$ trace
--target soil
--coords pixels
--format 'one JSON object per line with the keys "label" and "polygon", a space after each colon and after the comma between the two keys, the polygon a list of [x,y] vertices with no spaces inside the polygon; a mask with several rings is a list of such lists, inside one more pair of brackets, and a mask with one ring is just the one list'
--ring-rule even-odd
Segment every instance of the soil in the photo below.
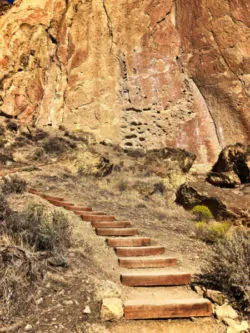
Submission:
{"label": "soil", "polygon": [[[123,300],[130,298],[145,297],[194,297],[198,297],[189,287],[175,288],[137,288],[121,287],[120,282],[120,270],[113,250],[107,247],[104,238],[96,236],[89,223],[83,221],[71,212],[63,209],[69,220],[72,227],[72,244],[66,255],[68,268],[55,268],[38,288],[38,292],[31,301],[31,306],[26,311],[20,311],[20,316],[14,320],[21,320],[22,326],[15,332],[22,333],[27,324],[32,326],[31,332],[37,333],[102,332],[121,333],[126,331],[135,332],[163,332],[225,332],[225,326],[217,322],[214,318],[189,320],[155,320],[112,323],[101,323],[99,317],[101,302],[99,291],[103,285],[108,280],[116,284],[121,290]],[[30,187],[34,187],[38,190],[51,195],[63,197],[77,205],[90,206],[94,209],[115,215],[118,220],[131,221],[140,231],[141,235],[152,237],[154,245],[164,245],[166,249],[166,255],[176,257],[178,261],[178,270],[188,271],[194,274],[200,272],[201,264],[210,251],[210,247],[194,237],[192,217],[180,207],[173,205],[166,207],[166,202],[163,195],[157,194],[149,198],[142,198],[131,192],[117,192],[109,190],[109,180],[105,179],[99,180],[69,175],[65,171],[64,167],[59,163],[55,165],[44,166],[38,170],[17,173],[23,178],[27,180]],[[9,198],[9,202],[12,208],[22,210],[25,205],[32,202],[44,204],[50,208],[55,209],[49,203],[33,194],[25,194],[22,196],[14,195]],[[89,305],[91,314],[83,313]]]}
{"label": "soil", "polygon": [[[199,297],[188,287],[174,288],[133,288],[122,286],[120,282],[120,275],[122,271],[118,266],[117,258],[113,250],[107,246],[103,237],[97,237],[89,222],[85,222],[71,212],[61,208],[56,208],[43,199],[33,194],[26,193],[22,195],[9,195],[8,200],[11,209],[22,211],[30,203],[44,204],[48,210],[55,209],[62,210],[68,218],[72,229],[71,246],[64,255],[67,268],[55,265],[41,282],[37,286],[37,292],[29,296],[30,306],[20,305],[18,314],[12,316],[11,321],[1,317],[0,326],[0,332],[5,332],[4,327],[9,328],[13,332],[22,333],[26,331],[33,333],[120,333],[131,332],[156,333],[160,332],[173,333],[221,333],[226,331],[226,327],[214,318],[194,319],[131,321],[122,320],[118,323],[112,322],[106,323],[100,322],[100,313],[101,301],[105,292],[111,288],[111,292],[121,293],[122,300],[140,297],[170,298]],[[124,221],[131,221],[139,231],[140,235],[152,237],[152,245],[161,245],[166,247],[166,255],[178,258],[178,270],[187,271],[193,274],[199,273],[202,265],[211,253],[211,248],[195,236],[193,216],[174,203],[174,188],[165,188],[160,177],[155,177],[145,165],[140,165],[140,159],[134,159],[120,154],[119,150],[112,150],[112,161],[114,169],[111,175],[103,178],[86,177],[72,171],[70,156],[48,157],[43,161],[31,161],[30,157],[36,146],[35,144],[29,147],[21,147],[14,153],[16,163],[1,171],[1,176],[14,172],[27,181],[28,186],[50,195],[62,197],[78,206],[89,206],[98,211],[103,211],[108,214],[115,215],[117,220]],[[108,147],[96,147],[106,158],[110,158],[110,151]],[[156,183],[159,191],[152,191]]]}

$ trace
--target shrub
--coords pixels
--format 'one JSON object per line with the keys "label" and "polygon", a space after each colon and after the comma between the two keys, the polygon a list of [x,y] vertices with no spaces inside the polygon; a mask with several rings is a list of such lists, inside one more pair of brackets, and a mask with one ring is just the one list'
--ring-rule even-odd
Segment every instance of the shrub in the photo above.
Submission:
{"label": "shrub", "polygon": [[46,132],[38,128],[37,128],[35,133],[32,136],[32,140],[37,141],[43,140],[48,137],[49,134]]}
{"label": "shrub", "polygon": [[213,219],[214,217],[212,213],[208,207],[204,205],[197,205],[193,207],[191,211],[196,217],[196,220],[199,221],[208,221]]}
{"label": "shrub", "polygon": [[0,136],[3,136],[5,133],[5,129],[3,125],[1,123],[0,126]]}
{"label": "shrub", "polygon": [[32,159],[36,161],[40,161],[44,158],[46,154],[45,151],[42,147],[37,147],[39,148],[36,148],[31,157]]}
{"label": "shrub", "polygon": [[0,194],[0,225],[1,227],[0,232],[4,223],[5,216],[9,209],[8,203],[6,199],[5,200],[5,196],[1,193]]}
{"label": "shrub", "polygon": [[43,145],[44,150],[48,153],[53,154],[61,154],[65,152],[71,148],[71,149],[76,147],[77,146],[73,143],[62,138],[58,137],[52,137],[47,139],[46,139]]}
{"label": "shrub", "polygon": [[117,186],[120,192],[124,192],[124,191],[128,190],[128,182],[124,180],[121,180],[119,181]]}
{"label": "shrub", "polygon": [[64,214],[56,210],[52,211],[50,214],[45,212],[43,206],[39,205],[32,205],[27,208],[27,210],[21,213],[17,212],[12,212],[6,215],[5,220],[7,233],[19,244],[25,244],[33,248],[37,251],[52,251],[54,252],[61,251],[69,246],[70,236],[70,226]]}
{"label": "shrub", "polygon": [[17,123],[13,121],[8,121],[8,123],[6,125],[7,130],[15,132],[17,132],[19,127]]}
{"label": "shrub", "polygon": [[14,176],[7,176],[3,178],[4,183],[3,184],[1,187],[4,194],[18,193],[19,194],[23,193],[26,191],[27,185],[26,181],[16,175],[12,175]]}
{"label": "shrub", "polygon": [[4,305],[1,314],[10,319],[15,314],[20,314],[20,312],[25,312],[30,303],[32,297],[32,293],[35,288],[35,284],[42,276],[43,266],[44,264],[36,259],[31,253],[27,253],[24,249],[14,246],[7,246],[5,247],[1,247],[0,254],[0,293],[1,303]]}
{"label": "shrub", "polygon": [[202,268],[202,274],[198,276],[200,283],[206,287],[222,291],[227,295],[238,309],[244,312],[250,312],[250,243],[248,237],[242,232],[235,233],[229,238],[224,238],[214,246],[214,254],[209,256],[206,261],[206,265]]}
{"label": "shrub", "polygon": [[31,143],[29,139],[21,135],[19,137],[18,135],[15,139],[15,142],[10,146],[13,148],[23,147],[30,144]]}
{"label": "shrub", "polygon": [[225,238],[231,226],[231,225],[228,221],[222,222],[215,222],[207,223],[204,221],[200,221],[195,224],[197,237],[208,243],[213,243],[221,239]]}
{"label": "shrub", "polygon": [[164,194],[165,190],[166,190],[165,187],[164,183],[163,182],[159,182],[159,183],[154,184],[154,193],[158,193],[156,192],[163,194]]}
{"label": "shrub", "polygon": [[9,149],[4,149],[4,150],[0,152],[0,164],[5,164],[9,162],[14,162],[14,159],[12,153]]}

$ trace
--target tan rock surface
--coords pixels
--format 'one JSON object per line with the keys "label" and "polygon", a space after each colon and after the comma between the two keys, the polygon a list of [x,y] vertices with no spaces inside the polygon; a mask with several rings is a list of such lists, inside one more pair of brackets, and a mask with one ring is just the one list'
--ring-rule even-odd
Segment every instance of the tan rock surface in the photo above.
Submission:
{"label": "tan rock surface", "polygon": [[37,124],[57,126],[63,124],[72,129],[82,129],[95,135],[98,140],[110,140],[125,147],[161,148],[165,145],[184,148],[197,153],[199,162],[214,162],[220,148],[236,141],[246,142],[249,138],[250,50],[248,41],[250,34],[250,8],[246,1],[235,0],[225,1],[203,0],[199,1],[171,0],[116,1],[98,0],[85,1],[75,0],[16,0],[15,5],[0,18],[0,114],[13,115],[24,121],[32,121]]}

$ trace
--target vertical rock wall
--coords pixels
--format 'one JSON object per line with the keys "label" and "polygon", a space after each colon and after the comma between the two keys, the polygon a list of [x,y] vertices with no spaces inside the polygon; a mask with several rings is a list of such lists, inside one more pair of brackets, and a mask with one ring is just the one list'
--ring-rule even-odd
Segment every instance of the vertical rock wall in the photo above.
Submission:
{"label": "vertical rock wall", "polygon": [[249,7],[245,1],[227,0],[122,0],[118,1],[98,0],[17,0],[15,5],[0,20],[0,114],[15,116],[25,121],[54,126],[62,124],[72,129],[81,129],[92,132],[98,140],[108,139],[127,148],[142,148],[162,147],[166,145],[182,147],[197,153],[200,162],[213,161],[222,146],[237,141],[246,142],[249,138],[249,42]]}

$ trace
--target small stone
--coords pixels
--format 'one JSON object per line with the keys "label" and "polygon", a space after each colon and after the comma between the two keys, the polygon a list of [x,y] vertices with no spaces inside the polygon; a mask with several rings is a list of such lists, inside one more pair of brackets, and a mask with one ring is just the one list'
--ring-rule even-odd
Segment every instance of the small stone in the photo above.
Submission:
{"label": "small stone", "polygon": [[68,285],[68,283],[61,275],[53,273],[48,272],[47,275],[47,280],[48,280],[56,284],[63,285]]}
{"label": "small stone", "polygon": [[34,304],[38,305],[42,304],[44,300],[43,298],[40,298],[34,302],[36,303]]}
{"label": "small stone", "polygon": [[203,297],[204,293],[203,289],[202,288],[198,286],[194,286],[193,288],[195,292],[199,295]]}
{"label": "small stone", "polygon": [[75,303],[71,300],[64,300],[63,303],[65,305],[72,305]]}
{"label": "small stone", "polygon": [[247,321],[245,321],[239,322],[232,319],[227,318],[223,320],[223,323],[229,326],[227,330],[227,333],[233,333],[244,332],[248,332],[249,328],[249,325]]}
{"label": "small stone", "polygon": [[83,313],[86,314],[91,314],[91,310],[89,306],[88,305],[84,308]]}
{"label": "small stone", "polygon": [[29,324],[28,323],[25,327],[25,331],[31,331],[33,328],[33,326]]}
{"label": "small stone", "polygon": [[226,301],[227,300],[225,295],[221,292],[216,290],[207,289],[205,292],[205,296],[214,303],[218,304],[219,305],[223,305]]}
{"label": "small stone", "polygon": [[218,320],[224,320],[226,318],[234,319],[238,318],[238,316],[237,312],[233,309],[231,305],[227,304],[223,304],[222,306],[216,306],[215,310],[215,314]]}
{"label": "small stone", "polygon": [[120,298],[105,298],[107,299],[103,299],[101,311],[101,319],[104,321],[113,321],[121,319],[123,316],[123,307],[122,302]]}

